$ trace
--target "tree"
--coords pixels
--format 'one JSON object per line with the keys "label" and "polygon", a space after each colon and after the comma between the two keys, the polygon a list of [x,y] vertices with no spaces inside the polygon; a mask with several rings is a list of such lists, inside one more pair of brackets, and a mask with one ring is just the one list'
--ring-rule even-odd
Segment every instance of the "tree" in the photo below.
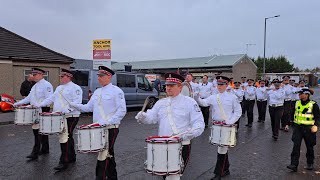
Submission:
{"label": "tree", "polygon": [[[275,73],[292,72],[294,69],[295,71],[294,64],[291,64],[288,59],[284,56],[281,56],[277,57],[265,58],[265,72],[268,73]],[[263,73],[263,62],[264,58],[259,56],[256,60],[253,60],[256,65],[257,65],[258,69],[258,73]]]}

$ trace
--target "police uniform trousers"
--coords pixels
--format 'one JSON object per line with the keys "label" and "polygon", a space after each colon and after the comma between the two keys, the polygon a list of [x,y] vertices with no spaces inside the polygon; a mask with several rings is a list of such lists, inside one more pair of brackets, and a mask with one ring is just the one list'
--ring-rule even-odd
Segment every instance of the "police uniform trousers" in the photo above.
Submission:
{"label": "police uniform trousers", "polygon": [[76,161],[76,155],[75,151],[74,144],[73,132],[79,120],[79,117],[67,117],[65,121],[68,124],[65,127],[64,131],[59,135],[59,139],[61,151],[61,154],[59,164],[65,164]]}
{"label": "police uniform trousers", "polygon": [[[184,166],[183,167],[181,174],[183,174],[184,171],[186,167],[189,160],[191,149],[191,144],[187,144],[189,145],[183,145],[182,148],[182,157]],[[163,176],[163,179],[168,179],[166,180],[172,179],[168,177],[172,176],[173,175],[169,175],[171,176]],[[171,180],[176,179],[180,179],[180,176],[181,175],[177,175],[175,176],[179,176],[179,178],[172,178],[173,179]]]}
{"label": "police uniform trousers", "polygon": [[282,116],[283,112],[283,106],[274,107],[270,106],[269,107],[269,111],[271,122],[272,131],[273,135],[274,138],[278,138],[280,125],[280,120]]}
{"label": "police uniform trousers", "polygon": [[294,123],[293,125],[293,129],[292,140],[294,144],[293,149],[291,155],[291,164],[297,166],[298,166],[299,162],[300,152],[300,148],[302,140],[303,139],[304,139],[307,150],[306,156],[307,160],[307,164],[313,164],[314,162],[314,150],[313,148],[316,144],[316,133],[312,133],[311,131],[311,127],[313,126],[305,125],[299,125]]}
{"label": "police uniform trousers", "polygon": [[288,101],[284,101],[283,112],[283,114],[281,118],[281,128],[283,128],[287,125],[289,125],[290,116],[291,114],[291,102],[289,99]]}
{"label": "police uniform trousers", "polygon": [[[38,126],[37,128],[33,128],[33,132],[35,140],[35,145],[34,143],[33,149],[31,155],[35,157],[36,157],[40,154],[45,154],[49,153],[49,144],[48,135],[45,135],[39,134],[39,125],[36,126]],[[50,111],[50,107],[42,107],[42,112],[48,112]]]}
{"label": "police uniform trousers", "polygon": [[255,100],[246,100],[247,115],[248,120],[248,124],[252,125],[253,121],[253,110],[255,102]]}
{"label": "police uniform trousers", "polygon": [[208,127],[209,113],[210,113],[209,108],[210,110],[210,106],[206,107],[204,107],[200,106],[203,116],[205,125],[205,127]]}
{"label": "police uniform trousers", "polygon": [[289,121],[289,125],[293,125],[294,118],[295,108],[296,100],[292,100],[291,102],[290,117]]}
{"label": "police uniform trousers", "polygon": [[265,120],[267,105],[267,100],[257,100],[258,117],[258,120],[262,122],[266,121]]}
{"label": "police uniform trousers", "polygon": [[229,172],[229,168],[230,166],[228,156],[228,147],[218,147],[217,159],[216,164],[214,171],[214,174],[219,176],[223,176],[226,175],[227,172]]}
{"label": "police uniform trousers", "polygon": [[117,180],[117,176],[116,165],[114,154],[114,145],[119,132],[119,129],[117,128],[110,128],[112,129],[108,129],[108,135],[109,145],[108,150],[102,151],[103,152],[99,152],[96,168],[96,180]]}

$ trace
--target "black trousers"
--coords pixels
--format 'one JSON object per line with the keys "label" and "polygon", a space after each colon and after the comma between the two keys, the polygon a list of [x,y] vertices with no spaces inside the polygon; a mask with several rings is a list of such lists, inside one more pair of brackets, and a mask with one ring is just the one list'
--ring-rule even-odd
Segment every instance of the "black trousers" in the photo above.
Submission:
{"label": "black trousers", "polygon": [[[33,131],[35,142],[33,147],[32,154],[38,156],[40,151],[43,153],[48,153],[49,151],[49,144],[48,135],[45,135],[39,134],[39,129],[33,129]],[[50,107],[42,107],[42,112],[48,112],[50,111]]]}
{"label": "black trousers", "polygon": [[253,122],[253,117],[254,119],[253,114],[253,110],[255,102],[255,100],[246,100],[245,105],[246,103],[247,112],[248,124],[252,124]]}
{"label": "black trousers", "polygon": [[224,154],[221,154],[217,153],[217,158],[216,165],[214,170],[214,174],[221,176],[224,176],[225,172],[228,171],[230,166],[228,157],[228,153]]}
{"label": "black trousers", "polygon": [[[241,116],[235,124],[237,124],[237,131],[239,128]],[[243,103],[244,102],[240,102],[241,108]]]}
{"label": "black trousers", "polygon": [[204,107],[200,106],[203,116],[205,125],[205,127],[208,127],[209,113],[210,106],[206,107]]}
{"label": "black trousers", "polygon": [[291,113],[290,117],[289,124],[292,124],[294,120],[295,107],[296,101],[297,100],[293,100],[292,102],[291,100],[291,108],[290,115]]}
{"label": "black trousers", "polygon": [[241,104],[242,110],[242,114],[243,116],[246,112],[246,101],[244,97],[243,98],[242,103]]}
{"label": "black trousers", "polygon": [[283,108],[284,108],[282,117],[281,118],[281,127],[283,128],[287,125],[289,125],[289,123],[291,112],[291,101],[284,101],[284,105]]}
{"label": "black trousers", "polygon": [[267,106],[267,101],[258,101],[257,99],[258,118],[258,120],[263,121],[264,123],[265,119]]}
{"label": "black trousers", "polygon": [[307,160],[307,164],[313,164],[314,162],[314,150],[313,148],[316,144],[316,133],[312,133],[311,130],[311,128],[312,126],[303,125],[293,124],[293,129],[292,140],[294,144],[293,149],[291,155],[291,164],[297,166],[299,165],[300,150],[302,139],[304,139],[307,150],[306,156]]}
{"label": "black trousers", "polygon": [[271,124],[273,136],[278,137],[279,133],[280,124],[280,120],[283,113],[283,106],[275,107],[269,106],[269,112],[271,120]]}
{"label": "black trousers", "polygon": [[79,120],[79,117],[68,117],[70,118],[66,118],[67,122],[68,132],[68,139],[66,143],[60,143],[61,152],[60,161],[59,163],[67,163],[76,161],[76,155],[75,151],[74,144],[73,132]]}
{"label": "black trousers", "polygon": [[113,129],[108,129],[109,137],[108,135],[109,145],[109,149],[108,147],[109,154],[113,157],[107,157],[107,159],[103,161],[97,161],[96,170],[96,180],[106,180],[104,179],[113,180],[117,180],[117,176],[116,165],[114,154],[114,145],[119,132],[119,129],[117,128],[111,128]]}

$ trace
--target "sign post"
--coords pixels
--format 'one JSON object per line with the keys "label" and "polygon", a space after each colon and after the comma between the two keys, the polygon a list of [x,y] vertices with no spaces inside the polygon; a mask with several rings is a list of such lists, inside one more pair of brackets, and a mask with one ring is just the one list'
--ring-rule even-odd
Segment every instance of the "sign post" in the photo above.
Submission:
{"label": "sign post", "polygon": [[111,68],[111,39],[96,39],[98,40],[93,40],[93,69],[99,70],[98,69],[98,67],[102,65],[103,66],[105,66]]}

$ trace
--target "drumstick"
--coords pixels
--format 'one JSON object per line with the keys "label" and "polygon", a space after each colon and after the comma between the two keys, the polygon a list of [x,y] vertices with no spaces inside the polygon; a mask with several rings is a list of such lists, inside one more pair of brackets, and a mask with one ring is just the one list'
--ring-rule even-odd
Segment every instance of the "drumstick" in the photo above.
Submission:
{"label": "drumstick", "polygon": [[175,138],[187,133],[194,130],[201,129],[199,128],[195,128],[197,129],[192,129],[188,131],[183,132],[176,135],[169,137],[171,138]]}
{"label": "drumstick", "polygon": [[145,112],[145,110],[150,101],[150,96],[149,96],[146,98],[141,111],[144,112]]}

